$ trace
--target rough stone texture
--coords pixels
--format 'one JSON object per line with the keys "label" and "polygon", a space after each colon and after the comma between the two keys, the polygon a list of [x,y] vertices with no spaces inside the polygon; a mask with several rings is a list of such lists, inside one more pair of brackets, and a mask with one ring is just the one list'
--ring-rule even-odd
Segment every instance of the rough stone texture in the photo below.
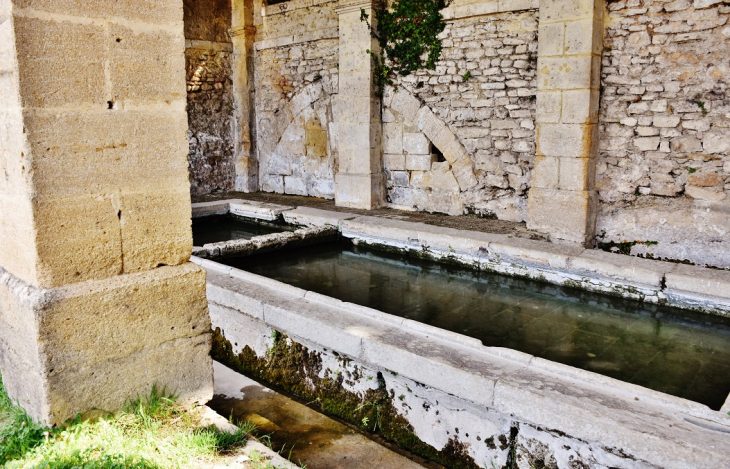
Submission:
{"label": "rough stone texture", "polygon": [[184,45],[182,3],[175,0],[98,2],[28,0],[2,1],[0,7],[0,169],[0,235],[5,243],[0,255],[0,365],[11,399],[17,399],[35,419],[54,424],[92,408],[116,410],[128,399],[148,392],[154,382],[180,392],[184,403],[203,400],[211,394],[212,365],[207,354],[210,344],[203,272],[187,263],[192,247],[186,139]]}
{"label": "rough stone texture", "polygon": [[231,0],[183,0],[184,22],[184,34],[187,39],[191,39],[202,40],[221,43],[230,43],[229,29],[231,28],[232,8]]}
{"label": "rough stone texture", "polygon": [[112,411],[121,408],[127,398],[146,392],[154,382],[178,393],[184,403],[204,402],[211,397],[210,326],[204,292],[205,272],[192,263],[181,266],[161,268],[146,272],[51,289],[38,288],[23,282],[4,270],[0,276],[0,322],[3,332],[0,342],[0,364],[6,389],[36,420],[51,424],[61,423],[81,411],[96,408]]}
{"label": "rough stone texture", "polygon": [[[730,33],[730,5],[725,1],[612,0],[608,2],[603,52],[600,29],[590,22],[591,1],[523,1],[515,2],[455,0],[444,12],[443,54],[434,71],[422,70],[398,80],[399,89],[415,97],[415,101],[385,91],[382,113],[382,155],[388,201],[393,207],[451,214],[474,213],[519,222],[527,221],[528,191],[534,188],[535,222],[557,225],[552,236],[584,243],[636,243],[631,253],[727,267],[724,250],[728,234],[724,221],[730,186],[730,142],[726,93],[729,64],[725,51]],[[253,135],[239,130],[236,177],[245,180],[240,189],[335,198],[335,175],[353,169],[340,159],[339,140],[361,147],[378,139],[345,125],[337,104],[340,80],[338,55],[351,53],[353,44],[340,38],[336,1],[291,1],[269,6],[254,1],[247,9],[254,17],[239,29],[257,37],[251,57],[255,95]],[[343,176],[342,185],[364,193],[380,190],[381,178]],[[374,107],[371,102],[343,100],[366,116]],[[220,23],[207,15],[211,30],[220,31]],[[530,224],[530,228],[549,232],[548,225]],[[698,222],[678,222],[679,212]],[[603,64],[586,57],[602,55]],[[571,212],[580,206],[583,216]],[[712,219],[710,227],[698,223]]]}
{"label": "rough stone texture", "polygon": [[595,171],[599,136],[598,131],[599,74],[604,24],[604,2],[599,0],[572,0],[568,2],[553,0],[541,1],[538,50],[537,139],[537,158],[535,175],[528,202],[527,228],[548,232],[556,241],[577,243],[589,247],[594,244],[596,212]]}
{"label": "rough stone texture", "polygon": [[[345,392],[350,403],[367,405],[368,390],[383,386],[409,430],[401,441],[412,445],[416,437],[430,455],[449,448],[463,467],[504,467],[511,455],[517,467],[573,468],[578,467],[665,467],[670,468],[713,467],[724,462],[728,417],[703,406],[517,352],[486,347],[459,334],[443,335],[438,329],[287,286],[282,292],[275,281],[209,264],[209,297],[214,313],[213,323],[231,343],[215,350],[239,367],[252,358],[258,359],[255,374],[274,361],[274,330],[287,335],[285,343],[291,352],[302,350],[317,361],[318,367],[307,366],[301,355],[286,355],[287,363],[296,363],[290,374],[303,374],[300,387],[289,389],[302,395],[335,381],[329,392]],[[384,413],[390,403],[379,401]],[[325,378],[338,376],[346,377],[336,381]],[[378,380],[367,378],[381,374]]]}
{"label": "rough stone texture", "polygon": [[343,0],[336,11],[339,19],[339,93],[337,99],[338,143],[338,166],[335,178],[335,200],[337,205],[350,208],[373,209],[383,205],[385,198],[385,188],[382,158],[382,131],[380,115],[381,103],[374,86],[374,64],[369,52],[377,53],[379,46],[367,23],[361,20],[363,13],[370,18],[375,17],[373,0]]}
{"label": "rough stone texture", "polygon": [[[11,0],[0,0],[0,86],[3,91],[0,95],[0,216],[0,237],[3,241],[3,249],[0,249],[0,265],[14,272],[22,278],[35,278],[37,274],[37,254],[34,248],[34,232],[32,222],[33,210],[31,201],[27,194],[30,190],[31,180],[31,166],[27,146],[27,138],[23,131],[22,107],[20,94],[18,65],[14,47],[15,39],[14,23],[10,16]],[[12,206],[12,217],[8,211]]]}
{"label": "rough stone texture", "polygon": [[[336,30],[339,19],[334,11],[335,1],[313,7],[267,16],[267,27],[257,29],[254,81],[256,87],[255,102],[255,142],[259,168],[259,187],[262,191],[321,197],[334,199],[334,176],[336,172],[337,148],[338,43]],[[293,34],[304,34],[325,31],[334,28],[334,36],[321,38],[275,47],[261,48],[269,41],[277,41],[282,35],[286,39]]]}
{"label": "rough stone texture", "polygon": [[[464,149],[476,176],[476,184],[457,184],[452,175],[460,172],[458,166],[449,169],[448,140],[445,145],[434,138],[427,140],[433,147],[425,151],[424,145],[415,149],[408,146],[415,140],[423,140],[421,136],[423,116],[395,110],[392,104],[383,107],[385,165],[388,176],[388,197],[393,204],[442,213],[461,214],[465,210],[512,221],[524,221],[527,196],[535,155],[535,115],[537,31],[538,12],[526,6],[527,11],[483,14],[448,21],[442,35],[443,53],[434,70],[420,70],[407,77],[399,77],[397,83],[424,103],[438,121],[432,125],[448,126]],[[435,148],[445,157],[446,166],[435,156],[428,161],[402,168],[400,155],[435,154]],[[394,171],[409,171],[407,183],[398,185]]]}
{"label": "rough stone texture", "polygon": [[233,121],[233,99],[231,75],[231,55],[230,46],[221,47],[217,44],[191,44],[186,50],[188,86],[189,160],[191,179],[191,195],[201,195],[234,189],[235,167],[233,159],[234,142]]}
{"label": "rough stone texture", "polygon": [[[730,57],[728,53],[730,6],[727,2],[679,1],[668,2],[644,0],[611,2],[608,6],[609,15],[603,62],[602,83],[604,90],[600,109],[601,147],[596,176],[601,208],[598,220],[598,242],[637,243],[631,249],[632,253],[725,267],[730,266],[727,255],[730,232],[727,222],[730,182],[730,101],[729,95]],[[646,246],[646,241],[659,243]]]}
{"label": "rough stone texture", "polygon": [[234,108],[235,130],[235,190],[249,193],[258,191],[258,165],[254,141],[255,133],[254,95],[255,91],[254,76],[254,41],[256,33],[255,23],[257,18],[255,7],[261,0],[245,0],[233,2],[232,23],[230,34],[233,42],[234,53],[233,72],[235,104]]}
{"label": "rough stone texture", "polygon": [[234,190],[235,184],[235,169],[234,152],[236,136],[234,130],[234,107],[232,58],[233,48],[227,31],[231,28],[231,0],[219,0],[215,2],[206,2],[199,0],[187,0],[184,4],[186,48],[185,52],[186,68],[188,114],[189,164],[192,195],[196,196],[218,191]]}
{"label": "rough stone texture", "polygon": [[[30,233],[31,251],[38,256],[33,266],[25,265],[26,272],[13,271],[27,282],[50,287],[152,268],[161,264],[174,265],[187,261],[191,247],[191,232],[184,205],[189,202],[185,134],[183,37],[160,26],[158,32],[137,33],[110,22],[107,29],[77,18],[73,21],[41,12],[21,10],[4,28],[14,28],[17,53],[17,86],[23,110],[15,108],[15,119],[22,113],[23,136],[9,139],[18,143],[7,164],[15,165],[18,160],[26,173],[26,188],[14,187],[12,198],[23,199],[17,206],[32,205],[34,220],[16,233]],[[145,87],[129,87],[139,72],[147,78]],[[15,254],[7,253],[2,265],[11,268]],[[108,62],[108,76],[104,71],[104,60]]]}

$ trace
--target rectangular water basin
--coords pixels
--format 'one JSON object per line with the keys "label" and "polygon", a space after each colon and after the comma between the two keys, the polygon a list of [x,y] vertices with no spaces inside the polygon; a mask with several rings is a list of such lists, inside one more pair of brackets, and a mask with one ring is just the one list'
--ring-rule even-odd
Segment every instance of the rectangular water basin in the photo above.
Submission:
{"label": "rectangular water basin", "polygon": [[715,410],[719,409],[730,391],[730,319],[630,300],[428,261],[357,246],[344,239],[343,242],[235,259],[226,259],[219,262],[311,291],[476,338],[487,346],[504,347],[597,373],[704,404]]}
{"label": "rectangular water basin", "polygon": [[209,244],[241,239],[250,239],[254,237],[259,236],[287,231],[293,231],[295,228],[288,225],[280,224],[259,220],[254,220],[237,216],[232,214],[225,214],[193,218],[192,226],[193,234],[193,244],[196,246],[203,246]]}

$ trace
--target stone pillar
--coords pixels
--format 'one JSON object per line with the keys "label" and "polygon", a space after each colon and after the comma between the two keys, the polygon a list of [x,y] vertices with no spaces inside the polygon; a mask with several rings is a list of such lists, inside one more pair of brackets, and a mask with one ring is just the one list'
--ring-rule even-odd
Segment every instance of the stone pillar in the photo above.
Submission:
{"label": "stone pillar", "polygon": [[91,408],[118,410],[127,399],[146,394],[154,383],[178,394],[182,403],[204,402],[212,396],[212,362],[209,356],[211,338],[203,270],[188,262],[192,246],[187,155],[187,128],[182,1],[178,0],[87,2],[0,0],[0,271],[0,369],[9,396],[20,403],[34,419],[53,425]]}
{"label": "stone pillar", "polygon": [[604,0],[540,0],[537,112],[537,155],[533,179],[528,201],[527,225],[531,229],[547,232],[553,239],[591,246],[594,242],[597,199],[595,188],[595,167],[598,148],[598,117]]}
{"label": "stone pillar", "polygon": [[235,115],[235,133],[236,137],[235,156],[235,190],[249,193],[258,191],[258,164],[254,149],[254,134],[252,130],[253,110],[252,86],[254,59],[254,52],[253,47],[256,31],[254,24],[254,0],[232,0],[233,13],[231,35],[234,50],[233,65],[233,72]]}
{"label": "stone pillar", "polygon": [[338,134],[339,168],[335,178],[335,199],[338,206],[366,209],[372,209],[381,206],[385,199],[385,176],[383,172],[381,136],[382,132],[380,104],[373,82],[373,62],[367,50],[379,51],[379,44],[371,35],[366,23],[361,20],[361,9],[367,13],[370,21],[374,21],[373,0],[344,0],[336,11],[339,15],[339,55]]}

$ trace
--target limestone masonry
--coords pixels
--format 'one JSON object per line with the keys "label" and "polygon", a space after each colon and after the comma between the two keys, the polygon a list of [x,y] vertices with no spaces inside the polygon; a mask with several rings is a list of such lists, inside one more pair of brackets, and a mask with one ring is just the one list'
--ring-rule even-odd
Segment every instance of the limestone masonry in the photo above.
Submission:
{"label": "limestone masonry", "polygon": [[185,25],[186,47],[185,51],[187,91],[188,95],[189,155],[191,195],[199,195],[219,191],[233,190],[235,186],[235,132],[233,75],[232,62],[233,46],[227,31],[231,28],[231,6],[229,2],[189,2],[185,7]]}
{"label": "limestone masonry", "polygon": [[205,293],[205,272],[191,263],[190,186],[188,179],[183,7],[177,0],[100,2],[0,0],[0,294],[0,368],[8,395],[26,409],[32,418],[47,424],[59,424],[89,409],[119,410],[130,397],[148,394],[154,383],[178,394],[182,403],[206,402],[212,395],[211,333]]}
{"label": "limestone masonry", "polygon": [[[233,2],[234,23],[240,9],[251,17],[230,27],[229,37],[242,37],[233,48],[224,34],[203,44],[200,33],[224,29],[230,15],[224,1],[204,9],[191,0],[186,3],[191,175],[194,195],[227,189],[232,183],[238,190],[283,193],[335,199],[339,205],[364,207],[381,205],[456,215],[468,213],[517,222],[549,235],[551,239],[650,257],[730,268],[730,99],[727,94],[730,71],[730,2],[719,0],[558,0],[483,1],[455,0],[444,10],[443,53],[434,70],[421,70],[396,80],[396,87],[387,89],[382,97],[360,94],[353,86],[373,90],[366,50],[378,48],[354,13],[370,7],[368,1],[292,0],[267,6],[258,0],[245,5]],[[364,71],[360,78],[349,80],[356,69]],[[233,73],[234,90],[230,92],[228,74]],[[234,89],[244,75],[247,86]]]}
{"label": "limestone masonry", "polygon": [[[521,223],[520,229],[552,242],[551,250],[581,253],[563,258],[566,269],[583,269],[591,283],[606,255],[657,295],[717,294],[725,285],[693,275],[705,265],[730,270],[730,0],[453,0],[444,10],[443,53],[434,70],[419,70],[378,93],[370,54],[380,47],[361,18],[362,11],[372,19],[380,3],[372,0],[289,0],[269,5],[262,0],[0,0],[0,368],[8,394],[38,420],[53,425],[91,408],[118,410],[127,398],[148,393],[153,384],[169,388],[186,404],[208,401],[212,394],[211,325],[206,297],[205,270],[189,262],[192,250],[190,197],[226,191],[269,192],[326,198],[353,210],[389,207],[454,215],[469,214]],[[657,275],[636,266],[655,262],[667,268]],[[594,248],[656,259],[633,259],[598,251]],[[648,294],[636,285],[619,293],[632,296]],[[505,269],[519,269],[505,256]],[[661,263],[668,259],[697,266]]]}

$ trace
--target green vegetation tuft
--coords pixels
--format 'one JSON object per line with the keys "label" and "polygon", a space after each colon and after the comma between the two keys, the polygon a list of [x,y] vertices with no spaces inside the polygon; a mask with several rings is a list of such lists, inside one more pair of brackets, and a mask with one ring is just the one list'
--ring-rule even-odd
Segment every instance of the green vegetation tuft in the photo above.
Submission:
{"label": "green vegetation tuft", "polygon": [[0,377],[0,466],[6,461],[19,458],[31,450],[42,444],[45,440],[45,435],[52,430],[39,426],[19,407],[14,405],[7,396],[1,376]]}
{"label": "green vegetation tuft", "polygon": [[698,100],[694,102],[700,109],[703,115],[707,115],[708,113],[708,112],[705,106],[705,102],[703,101]]}
{"label": "green vegetation tuft", "polygon": [[[0,377],[0,465],[9,469],[22,468],[63,469],[109,469],[126,468],[139,469],[193,467],[214,462],[220,457],[246,445],[248,434],[256,428],[248,422],[232,434],[220,431],[215,426],[201,427],[199,414],[195,411],[188,411],[175,404],[176,396],[154,385],[149,395],[129,401],[121,412],[94,419],[83,419],[80,415],[58,428],[44,427],[35,422],[19,407],[8,399]],[[267,467],[263,461],[256,466]]]}
{"label": "green vegetation tuft", "polygon": [[385,85],[394,85],[394,76],[406,76],[419,69],[433,70],[441,55],[442,45],[439,35],[446,27],[440,11],[449,4],[446,0],[393,0],[373,9],[376,28],[372,26],[369,15],[361,9],[361,20],[367,23],[373,37],[378,40],[382,54],[368,50],[374,65],[374,80],[378,93],[382,95]]}

